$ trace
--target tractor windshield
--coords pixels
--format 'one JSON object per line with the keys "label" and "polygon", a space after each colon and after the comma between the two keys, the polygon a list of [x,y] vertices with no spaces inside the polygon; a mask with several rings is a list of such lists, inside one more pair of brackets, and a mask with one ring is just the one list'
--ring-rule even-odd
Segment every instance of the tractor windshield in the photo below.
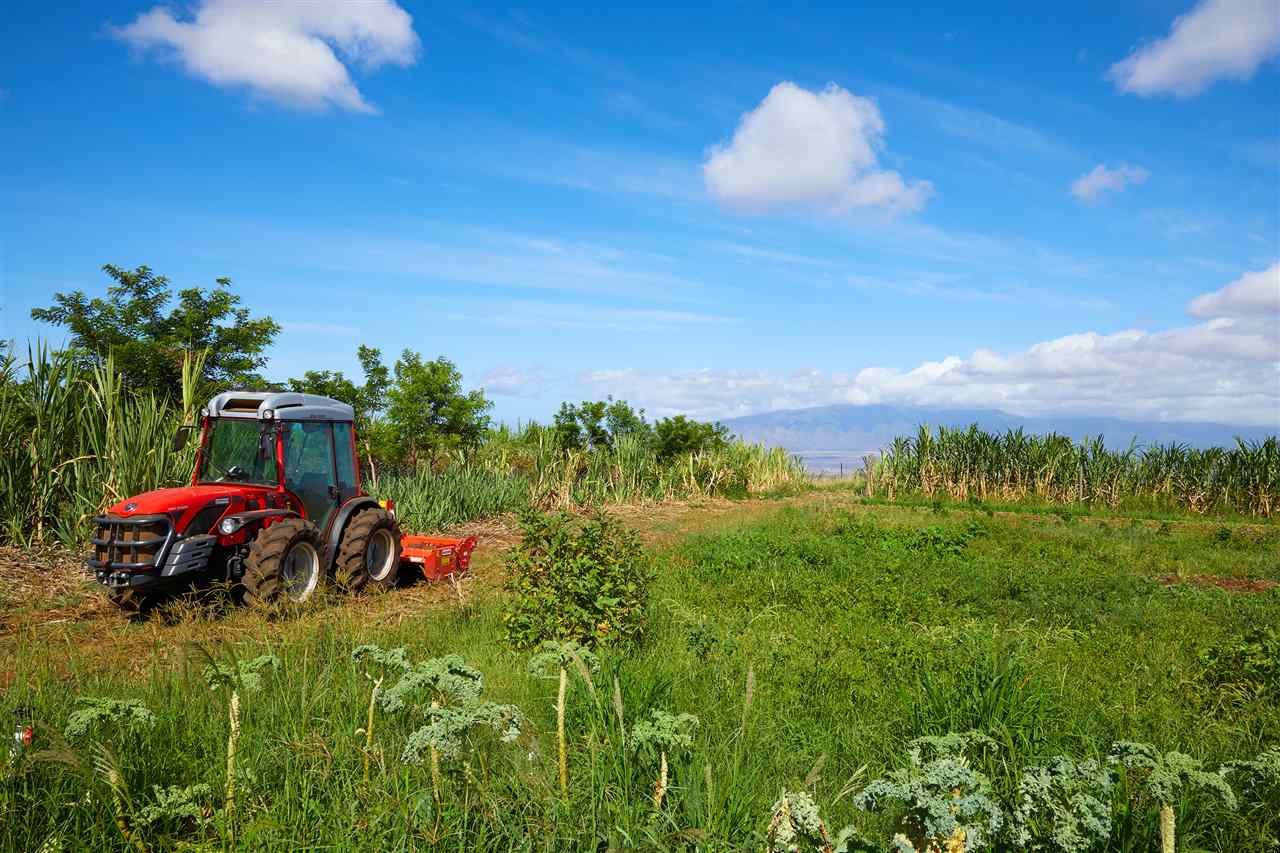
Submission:
{"label": "tractor windshield", "polygon": [[259,450],[263,427],[254,419],[211,419],[209,438],[197,478],[197,482],[233,482],[275,486],[278,481],[274,445],[264,457]]}

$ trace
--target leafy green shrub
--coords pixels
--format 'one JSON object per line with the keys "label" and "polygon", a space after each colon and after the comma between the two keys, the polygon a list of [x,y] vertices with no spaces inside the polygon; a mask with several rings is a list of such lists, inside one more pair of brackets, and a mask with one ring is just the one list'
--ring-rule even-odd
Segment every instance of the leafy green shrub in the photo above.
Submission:
{"label": "leafy green shrub", "polygon": [[597,511],[578,529],[566,513],[543,514],[528,512],[522,519],[523,541],[509,552],[506,563],[511,577],[505,588],[514,595],[503,615],[509,643],[516,648],[533,648],[547,640],[573,641],[585,646],[636,640],[643,632],[652,574],[635,533],[604,512]]}
{"label": "leafy green shrub", "polygon": [[1241,692],[1247,698],[1280,697],[1280,634],[1274,626],[1258,626],[1230,641],[1207,649],[1200,654],[1200,662],[1204,668],[1202,679],[1206,685],[1216,690],[1232,688]]}

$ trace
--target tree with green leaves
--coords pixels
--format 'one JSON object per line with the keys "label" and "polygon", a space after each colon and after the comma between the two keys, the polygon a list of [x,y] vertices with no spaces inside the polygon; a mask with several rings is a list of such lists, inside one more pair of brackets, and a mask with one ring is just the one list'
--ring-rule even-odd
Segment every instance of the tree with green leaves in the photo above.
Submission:
{"label": "tree with green leaves", "polygon": [[68,329],[71,349],[88,365],[101,366],[110,354],[129,389],[148,390],[180,400],[184,354],[205,351],[202,382],[218,387],[261,387],[266,384],[259,372],[266,364],[265,352],[281,328],[269,317],[254,318],[230,289],[230,278],[219,278],[211,289],[189,288],[176,292],[177,304],[170,308],[175,296],[167,277],[156,274],[146,265],[130,270],[109,264],[102,268],[112,280],[105,298],[89,298],[82,290],[55,294],[52,307],[32,309],[31,318]]}
{"label": "tree with green leaves", "polygon": [[654,429],[657,452],[660,459],[665,461],[686,454],[710,451],[722,448],[727,445],[730,439],[729,429],[722,424],[711,422],[700,422],[680,415],[656,421]]}
{"label": "tree with green leaves", "polygon": [[553,426],[558,446],[566,450],[597,450],[613,448],[618,439],[628,435],[640,435],[647,439],[651,437],[651,428],[644,418],[644,410],[635,410],[624,400],[615,400],[610,396],[601,401],[583,401],[579,406],[564,401],[554,417]]}
{"label": "tree with green leaves", "polygon": [[403,461],[416,468],[424,462],[434,467],[442,453],[455,449],[471,449],[480,443],[491,422],[487,414],[492,405],[480,390],[462,391],[462,376],[452,361],[442,357],[427,362],[416,352],[405,350],[394,366],[394,380],[387,391],[386,417]]}

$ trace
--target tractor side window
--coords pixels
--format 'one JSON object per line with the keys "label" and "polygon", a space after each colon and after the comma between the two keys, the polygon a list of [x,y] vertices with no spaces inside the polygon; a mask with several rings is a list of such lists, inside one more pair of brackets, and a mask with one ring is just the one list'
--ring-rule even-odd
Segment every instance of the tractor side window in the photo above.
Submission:
{"label": "tractor side window", "polygon": [[326,422],[289,421],[283,434],[285,463],[285,486],[303,502],[307,517],[323,531],[336,504],[329,488],[335,487],[331,425]]}
{"label": "tractor side window", "polygon": [[356,495],[358,482],[353,451],[352,434],[351,425],[346,423],[333,423],[333,433],[338,485],[340,494],[343,502]]}

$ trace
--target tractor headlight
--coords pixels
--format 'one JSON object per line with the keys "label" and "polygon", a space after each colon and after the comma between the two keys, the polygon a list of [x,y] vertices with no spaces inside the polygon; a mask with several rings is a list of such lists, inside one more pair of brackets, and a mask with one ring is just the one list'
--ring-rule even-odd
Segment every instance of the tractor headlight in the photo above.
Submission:
{"label": "tractor headlight", "polygon": [[241,529],[245,523],[244,519],[234,516],[230,516],[221,520],[219,524],[219,531],[224,535],[232,535]]}

